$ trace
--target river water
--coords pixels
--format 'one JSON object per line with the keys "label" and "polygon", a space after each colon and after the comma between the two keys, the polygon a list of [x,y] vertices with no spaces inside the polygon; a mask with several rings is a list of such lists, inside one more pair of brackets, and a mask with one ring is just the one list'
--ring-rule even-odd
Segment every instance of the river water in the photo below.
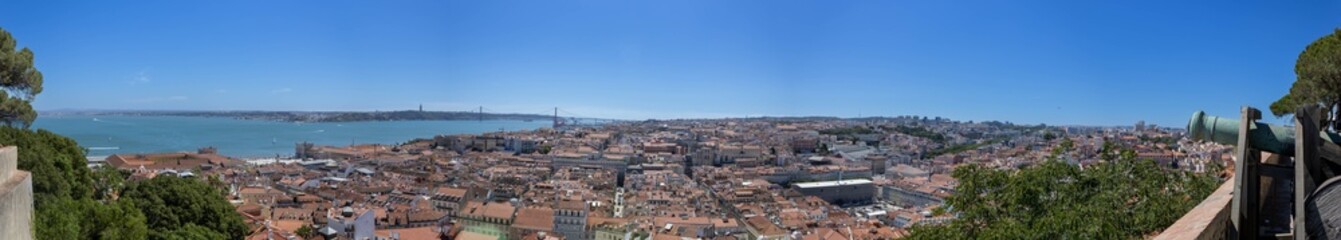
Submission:
{"label": "river water", "polygon": [[274,157],[288,157],[293,155],[295,143],[307,141],[322,145],[343,145],[372,143],[389,144],[404,142],[417,138],[428,138],[443,134],[475,134],[501,131],[529,130],[549,126],[549,121],[522,121],[500,120],[472,121],[385,121],[322,123],[303,123],[223,118],[165,116],[100,116],[59,115],[55,116],[40,116],[33,127],[45,129],[72,138],[89,150],[88,156],[103,156],[121,153],[143,153],[193,151],[202,147],[212,146],[218,149],[219,153],[227,156],[251,158]]}

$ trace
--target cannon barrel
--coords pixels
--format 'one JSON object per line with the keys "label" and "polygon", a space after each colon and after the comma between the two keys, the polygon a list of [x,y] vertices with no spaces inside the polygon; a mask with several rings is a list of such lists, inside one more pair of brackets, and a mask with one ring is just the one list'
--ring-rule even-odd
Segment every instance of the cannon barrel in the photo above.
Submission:
{"label": "cannon barrel", "polygon": [[[1209,141],[1229,145],[1237,145],[1239,120],[1212,116],[1207,116],[1202,110],[1193,114],[1188,126],[1188,134],[1191,139]],[[1259,150],[1278,154],[1289,155],[1294,155],[1295,134],[1293,128],[1278,125],[1255,122],[1248,132],[1252,147]],[[1341,143],[1341,134],[1323,131],[1319,134],[1323,140],[1333,144]]]}

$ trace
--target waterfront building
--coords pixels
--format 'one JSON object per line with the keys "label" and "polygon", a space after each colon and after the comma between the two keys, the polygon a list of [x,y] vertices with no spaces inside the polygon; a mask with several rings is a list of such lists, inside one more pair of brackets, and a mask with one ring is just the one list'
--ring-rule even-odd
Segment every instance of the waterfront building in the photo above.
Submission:
{"label": "waterfront building", "polygon": [[213,148],[206,148],[196,153],[164,153],[142,154],[114,154],[106,158],[106,162],[111,166],[123,170],[173,170],[178,171],[199,169],[208,169],[230,165],[243,163],[243,161],[233,159],[217,154]]}

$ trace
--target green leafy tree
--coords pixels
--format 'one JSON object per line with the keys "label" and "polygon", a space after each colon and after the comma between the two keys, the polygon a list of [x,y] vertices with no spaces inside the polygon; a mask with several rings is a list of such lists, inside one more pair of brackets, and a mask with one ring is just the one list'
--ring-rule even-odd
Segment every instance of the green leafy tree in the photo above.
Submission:
{"label": "green leafy tree", "polygon": [[89,207],[84,216],[83,226],[87,229],[85,239],[145,239],[149,232],[148,228],[145,224],[145,216],[127,202],[119,201],[105,204],[90,200],[81,200],[82,204]]}
{"label": "green leafy tree", "polygon": [[1062,150],[1066,152],[1068,152],[1074,149],[1074,141],[1069,138],[1064,138],[1059,145]]}
{"label": "green leafy tree", "polygon": [[[0,125],[0,145],[19,147],[18,168],[32,172],[35,214],[33,228],[35,236],[39,239],[198,239],[191,236],[203,236],[207,239],[236,239],[244,236],[246,229],[241,218],[226,201],[219,189],[199,180],[162,177],[128,185],[123,182],[127,174],[110,168],[103,168],[95,172],[88,169],[83,150],[71,139],[43,130],[28,130]],[[187,224],[207,227],[180,229]],[[112,200],[111,196],[122,191],[120,199]],[[173,234],[183,234],[188,238],[180,238]],[[201,230],[215,231],[210,233]]]}
{"label": "green leafy tree", "polygon": [[110,200],[122,188],[126,178],[129,176],[129,172],[124,172],[113,167],[107,166],[103,166],[93,171],[95,197],[102,200]]}
{"label": "green leafy tree", "polygon": [[1118,159],[1117,145],[1112,141],[1105,141],[1102,146],[1100,152],[1100,159],[1107,161],[1114,161]]}
{"label": "green leafy tree", "polygon": [[30,126],[37,116],[30,103],[42,90],[43,76],[34,66],[34,53],[26,47],[18,48],[17,42],[8,31],[0,27],[0,123],[11,126],[26,128]]}
{"label": "green leafy tree", "polygon": [[205,182],[212,188],[216,191],[223,195],[227,195],[228,191],[229,185],[224,181],[217,175],[209,174],[211,175],[206,175]]}
{"label": "green leafy tree", "polygon": [[93,178],[87,164],[84,151],[74,140],[43,130],[34,131],[9,127],[0,127],[0,145],[18,147],[18,168],[32,173],[34,200],[36,207],[40,208],[53,200],[61,198],[84,199],[93,196]]}
{"label": "green leafy tree", "polygon": [[[122,194],[122,201],[129,201],[147,217],[147,225],[156,232],[189,234],[189,236],[214,236],[209,233],[217,233],[229,239],[238,239],[244,237],[248,229],[242,218],[225,199],[221,192],[202,181],[194,179],[166,176],[129,184]],[[162,237],[169,235],[156,234],[151,237],[158,239],[176,239]],[[187,228],[198,225],[199,229]]]}
{"label": "green leafy tree", "polygon": [[34,220],[35,225],[42,226],[35,229],[36,236],[40,239],[144,239],[148,236],[148,229],[145,224],[145,216],[133,207],[123,202],[103,203],[88,199],[78,200],[63,198],[48,203],[46,207],[38,209]]}
{"label": "green leafy tree", "polygon": [[120,178],[110,176],[96,186],[93,172],[88,168],[84,150],[73,140],[45,130],[30,130],[7,126],[0,126],[0,145],[18,147],[18,168],[32,173],[34,208],[33,231],[37,239],[144,239],[146,235],[144,214],[119,202],[105,202],[94,201],[95,195],[105,200],[103,193],[113,190]]}
{"label": "green leafy tree", "polygon": [[165,231],[155,232],[151,235],[152,239],[175,240],[207,240],[230,239],[240,239],[243,237],[229,237],[229,236],[209,228],[194,224],[187,224],[177,228]]}
{"label": "green leafy tree", "polygon": [[0,145],[18,146],[18,168],[32,173],[34,206],[33,232],[38,239],[142,239],[146,237],[145,217],[137,210],[121,202],[100,202],[94,200],[95,194],[100,199],[108,199],[102,194],[112,191],[124,177],[105,172],[97,174],[99,181],[94,181],[95,175],[87,166],[84,151],[71,139],[43,130],[29,130],[0,125]]}
{"label": "green leafy tree", "polygon": [[1060,161],[1048,160],[1039,165],[1015,171],[995,169],[977,165],[960,166],[952,174],[960,181],[954,194],[946,199],[947,206],[958,218],[946,224],[916,226],[910,229],[912,239],[1126,239],[1139,238],[1166,227],[1195,205],[1215,188],[1219,180],[1213,176],[1164,169],[1153,161],[1136,159],[1125,150],[1118,160],[1099,163],[1083,169]]}
{"label": "green leafy tree", "polygon": [[83,217],[82,212],[68,211],[76,206],[73,200],[65,198],[54,200],[49,200],[43,205],[47,207],[37,207],[34,212],[33,222],[33,232],[36,239],[82,239],[80,219]]}
{"label": "green leafy tree", "polygon": [[1338,111],[1341,111],[1341,29],[1337,29],[1332,33],[1316,40],[1307,46],[1299,56],[1295,66],[1296,80],[1292,85],[1287,94],[1271,104],[1270,108],[1273,115],[1280,117],[1291,114],[1300,106],[1316,104],[1321,105],[1325,111],[1326,126],[1334,130],[1341,130],[1341,119],[1338,119]]}
{"label": "green leafy tree", "polygon": [[306,238],[310,238],[314,236],[315,231],[313,228],[308,225],[304,225],[297,229],[296,229],[294,233],[306,239]]}

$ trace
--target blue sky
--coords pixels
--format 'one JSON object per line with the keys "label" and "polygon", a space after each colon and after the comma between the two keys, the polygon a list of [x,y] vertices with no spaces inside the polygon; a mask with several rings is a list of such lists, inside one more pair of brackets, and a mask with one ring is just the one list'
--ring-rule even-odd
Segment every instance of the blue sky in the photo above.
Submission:
{"label": "blue sky", "polygon": [[481,106],[492,112],[547,113],[553,106],[582,116],[631,119],[658,118],[826,115],[833,116],[924,115],[966,120],[1002,120],[1023,123],[1125,125],[1140,121],[1180,127],[1195,110],[1233,117],[1241,104],[1264,108],[1289,89],[1296,57],[1305,45],[1341,26],[1341,3],[1330,1],[1272,1],[1265,3],[1154,1],[988,1],[984,2],[910,1],[209,1],[149,1],[132,3],[41,1],[8,1],[0,11],[0,25],[37,53],[37,64],[46,76],[45,91],[34,104],[37,109],[368,110],[412,109],[422,104],[429,110],[461,111]]}

